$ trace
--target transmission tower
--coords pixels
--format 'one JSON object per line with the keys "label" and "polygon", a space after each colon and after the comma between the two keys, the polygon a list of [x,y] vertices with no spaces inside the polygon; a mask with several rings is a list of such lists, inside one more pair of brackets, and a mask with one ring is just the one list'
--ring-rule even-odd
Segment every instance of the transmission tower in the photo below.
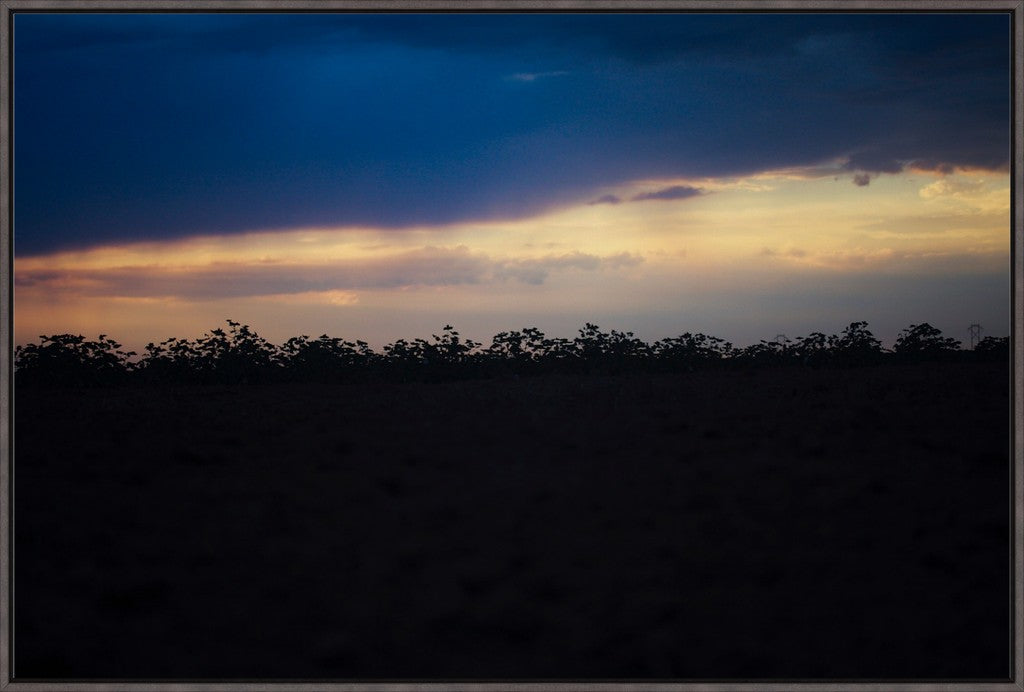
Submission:
{"label": "transmission tower", "polygon": [[971,348],[973,350],[981,339],[982,327],[980,324],[974,323],[969,326],[968,331],[969,331]]}

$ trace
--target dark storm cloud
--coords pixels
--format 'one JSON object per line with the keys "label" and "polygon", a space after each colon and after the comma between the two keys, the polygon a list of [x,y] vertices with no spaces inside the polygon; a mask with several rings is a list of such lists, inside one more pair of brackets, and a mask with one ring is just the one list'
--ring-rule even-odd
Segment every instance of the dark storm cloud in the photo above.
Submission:
{"label": "dark storm cloud", "polygon": [[860,187],[864,187],[869,185],[871,180],[871,176],[866,173],[858,173],[853,176],[852,180],[855,185]]}
{"label": "dark storm cloud", "polygon": [[703,194],[701,189],[688,186],[672,186],[663,189],[647,193],[638,194],[631,199],[634,201],[663,200],[676,200],[685,199]]}
{"label": "dark storm cloud", "polygon": [[517,217],[594,199],[594,190],[634,180],[741,174],[850,157],[846,167],[854,176],[898,172],[908,166],[943,171],[959,167],[1006,168],[1009,142],[1009,15],[754,15],[461,15],[225,15],[125,15],[19,14],[15,15],[15,245],[21,255],[128,240],[303,226],[366,225],[392,227]]}

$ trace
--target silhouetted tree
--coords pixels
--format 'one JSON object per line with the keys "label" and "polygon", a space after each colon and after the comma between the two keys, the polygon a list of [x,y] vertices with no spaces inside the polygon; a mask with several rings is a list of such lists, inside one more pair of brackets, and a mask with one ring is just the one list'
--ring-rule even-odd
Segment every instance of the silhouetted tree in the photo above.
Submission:
{"label": "silhouetted tree", "polygon": [[1007,359],[1009,356],[1009,337],[993,337],[989,336],[984,338],[976,344],[973,352],[978,359],[993,361]]}
{"label": "silhouetted tree", "polygon": [[475,352],[481,344],[470,339],[463,339],[458,331],[450,325],[445,325],[441,335],[432,334],[433,342],[417,340],[426,377],[431,380],[450,379],[461,379],[478,376],[481,360]]}
{"label": "silhouetted tree", "polygon": [[838,339],[835,335],[828,337],[822,332],[813,332],[805,337],[797,337],[792,350],[795,357],[802,365],[817,367],[833,362],[835,355],[835,344]]}
{"label": "silhouetted tree", "polygon": [[863,321],[853,322],[843,330],[841,335],[830,338],[829,344],[832,352],[832,360],[847,365],[866,365],[880,362],[883,356],[881,343],[868,328],[868,323]]}
{"label": "silhouetted tree", "polygon": [[[41,343],[17,347],[15,354],[16,381],[25,384],[87,385],[139,381],[159,382],[238,383],[286,380],[348,382],[381,379],[396,381],[438,381],[511,374],[584,373],[615,374],[644,371],[674,372],[732,365],[748,367],[801,365],[857,367],[895,360],[946,359],[960,352],[960,344],[928,324],[912,325],[898,335],[894,354],[887,354],[864,322],[853,322],[837,336],[814,332],[805,337],[760,342],[739,350],[718,337],[687,333],[648,345],[631,332],[603,331],[595,324],[586,323],[575,339],[549,338],[534,327],[496,334],[487,350],[449,325],[431,339],[396,340],[377,354],[363,341],[351,342],[324,334],[314,340],[305,335],[290,338],[280,348],[266,341],[246,325],[227,319],[228,329],[214,329],[195,340],[169,338],[157,344],[149,343],[138,362],[116,342],[101,334],[97,342],[69,334],[40,337]],[[1009,357],[1009,338],[986,337],[971,353],[961,352],[972,360],[997,360]]]}
{"label": "silhouetted tree", "polygon": [[665,338],[655,343],[651,350],[652,356],[659,370],[683,370],[690,371],[718,364],[732,355],[732,344],[719,338],[699,333],[694,335],[688,332],[676,337]]}
{"label": "silhouetted tree", "polygon": [[374,354],[365,341],[350,342],[324,334],[314,340],[305,335],[290,338],[281,346],[279,359],[289,378],[307,381],[356,381],[365,379],[374,364]]}
{"label": "silhouetted tree", "polygon": [[953,338],[943,337],[941,331],[927,323],[912,325],[901,332],[896,341],[894,350],[902,359],[913,359],[932,358],[953,353],[960,349],[960,342]]}

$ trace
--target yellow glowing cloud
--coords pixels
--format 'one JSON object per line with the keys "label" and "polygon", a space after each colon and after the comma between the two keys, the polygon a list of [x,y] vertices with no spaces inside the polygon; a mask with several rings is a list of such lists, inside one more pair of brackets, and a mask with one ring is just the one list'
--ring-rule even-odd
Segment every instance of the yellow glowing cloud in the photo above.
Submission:
{"label": "yellow glowing cloud", "polygon": [[[478,324],[490,324],[503,315],[577,315],[581,321],[603,310],[675,314],[730,291],[769,291],[781,285],[799,285],[802,276],[889,274],[912,276],[1005,271],[1009,256],[1010,196],[1008,174],[961,172],[948,176],[919,171],[879,176],[863,187],[853,184],[839,161],[817,167],[764,172],[749,177],[640,180],[596,191],[590,201],[527,219],[465,223],[399,230],[364,228],[309,228],[125,244],[15,259],[15,329],[18,342],[62,330],[117,333],[118,326],[145,339],[161,338],[181,328],[181,336],[218,325],[226,317],[245,318],[272,334],[316,319],[343,326],[352,337],[400,334],[409,320],[456,321],[459,314],[473,315]],[[305,326],[298,331],[324,331],[325,327]]]}
{"label": "yellow glowing cloud", "polygon": [[346,306],[353,305],[359,302],[358,294],[352,291],[334,290],[315,291],[287,294],[272,294],[262,297],[267,301],[297,306],[320,305]]}

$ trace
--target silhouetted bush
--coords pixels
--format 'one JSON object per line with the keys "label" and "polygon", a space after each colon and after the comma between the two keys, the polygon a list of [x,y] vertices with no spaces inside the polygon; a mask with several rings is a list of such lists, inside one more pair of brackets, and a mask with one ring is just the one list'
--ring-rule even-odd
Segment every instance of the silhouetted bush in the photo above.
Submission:
{"label": "silhouetted bush", "polygon": [[802,365],[816,367],[828,365],[835,360],[835,344],[838,339],[835,335],[828,337],[822,332],[814,332],[804,337],[797,337],[796,342],[792,349],[793,355]]}
{"label": "silhouetted bush", "polygon": [[350,342],[323,334],[314,341],[305,335],[291,338],[283,344],[277,357],[286,378],[301,381],[319,381],[350,382],[364,380],[374,365],[375,355],[365,341]]}
{"label": "silhouetted bush", "polygon": [[881,361],[883,354],[881,343],[868,328],[867,322],[860,321],[852,323],[844,329],[841,335],[830,339],[829,347],[831,352],[831,361],[856,366],[875,364]]}
{"label": "silhouetted bush", "polygon": [[530,375],[539,373],[547,349],[545,335],[538,328],[524,328],[519,331],[502,332],[492,337],[492,343],[482,355],[489,375]]}
{"label": "silhouetted bush", "polygon": [[737,364],[753,367],[778,367],[793,364],[794,360],[794,353],[789,340],[773,341],[762,340],[758,343],[739,350],[733,356],[732,360]]}
{"label": "silhouetted bush", "polygon": [[96,341],[88,341],[81,335],[62,334],[50,336],[40,336],[41,343],[15,347],[16,376],[18,384],[39,384],[69,386],[89,386],[119,384],[126,380],[135,366],[129,359],[136,353],[121,351],[121,345],[102,333]]}
{"label": "silhouetted bush", "polygon": [[215,329],[194,340],[174,338],[146,346],[144,355],[134,361],[135,353],[122,351],[121,345],[101,334],[97,342],[68,334],[40,337],[41,343],[18,347],[15,352],[16,382],[27,385],[90,386],[128,383],[188,383],[323,382],[410,381],[433,382],[496,376],[531,376],[549,373],[614,375],[632,372],[683,372],[720,367],[859,367],[886,363],[960,359],[991,362],[1009,357],[1009,337],[987,337],[971,352],[960,351],[960,344],[927,323],[911,326],[901,332],[892,352],[885,351],[864,322],[853,322],[838,335],[815,332],[801,338],[766,341],[740,349],[717,337],[688,333],[647,344],[629,332],[605,331],[587,322],[574,339],[550,338],[534,326],[497,334],[487,348],[463,336],[449,324],[431,339],[397,340],[375,353],[365,341],[348,341],[323,334],[314,340],[303,334],[276,347],[242,323],[227,319],[228,329]]}
{"label": "silhouetted bush", "polygon": [[596,324],[586,323],[584,328],[579,330],[579,336],[573,340],[577,370],[594,373],[611,374],[619,374],[628,370],[634,370],[647,361],[649,354],[649,347],[630,332],[602,332]]}
{"label": "silhouetted bush", "polygon": [[[463,339],[451,325],[445,325],[442,335],[432,335],[433,342],[418,338],[412,341],[400,339],[383,347],[383,356],[376,360],[378,373],[386,377],[399,380],[435,381],[464,379],[483,376],[485,369],[484,358],[478,350],[480,344],[470,339]],[[368,355],[371,351],[364,349]]]}
{"label": "silhouetted bush", "polygon": [[994,361],[1009,359],[1009,337],[985,337],[976,345],[973,351],[977,360]]}
{"label": "silhouetted bush", "polygon": [[701,333],[693,334],[687,332],[678,337],[665,338],[654,344],[651,353],[657,369],[662,371],[673,370],[692,370],[705,368],[720,364],[724,360],[733,355],[733,345],[717,337],[708,336]]}
{"label": "silhouetted bush", "polygon": [[145,348],[146,354],[138,366],[139,371],[144,379],[161,382],[186,381],[204,383],[243,383],[273,380],[278,373],[280,365],[280,350],[252,331],[250,327],[228,319],[229,331],[217,328],[193,341],[186,339],[169,338],[158,345],[149,342]]}
{"label": "silhouetted bush", "polygon": [[893,351],[904,360],[914,360],[944,358],[960,350],[960,343],[953,338],[943,337],[941,331],[927,323],[912,325],[901,332],[896,341]]}

